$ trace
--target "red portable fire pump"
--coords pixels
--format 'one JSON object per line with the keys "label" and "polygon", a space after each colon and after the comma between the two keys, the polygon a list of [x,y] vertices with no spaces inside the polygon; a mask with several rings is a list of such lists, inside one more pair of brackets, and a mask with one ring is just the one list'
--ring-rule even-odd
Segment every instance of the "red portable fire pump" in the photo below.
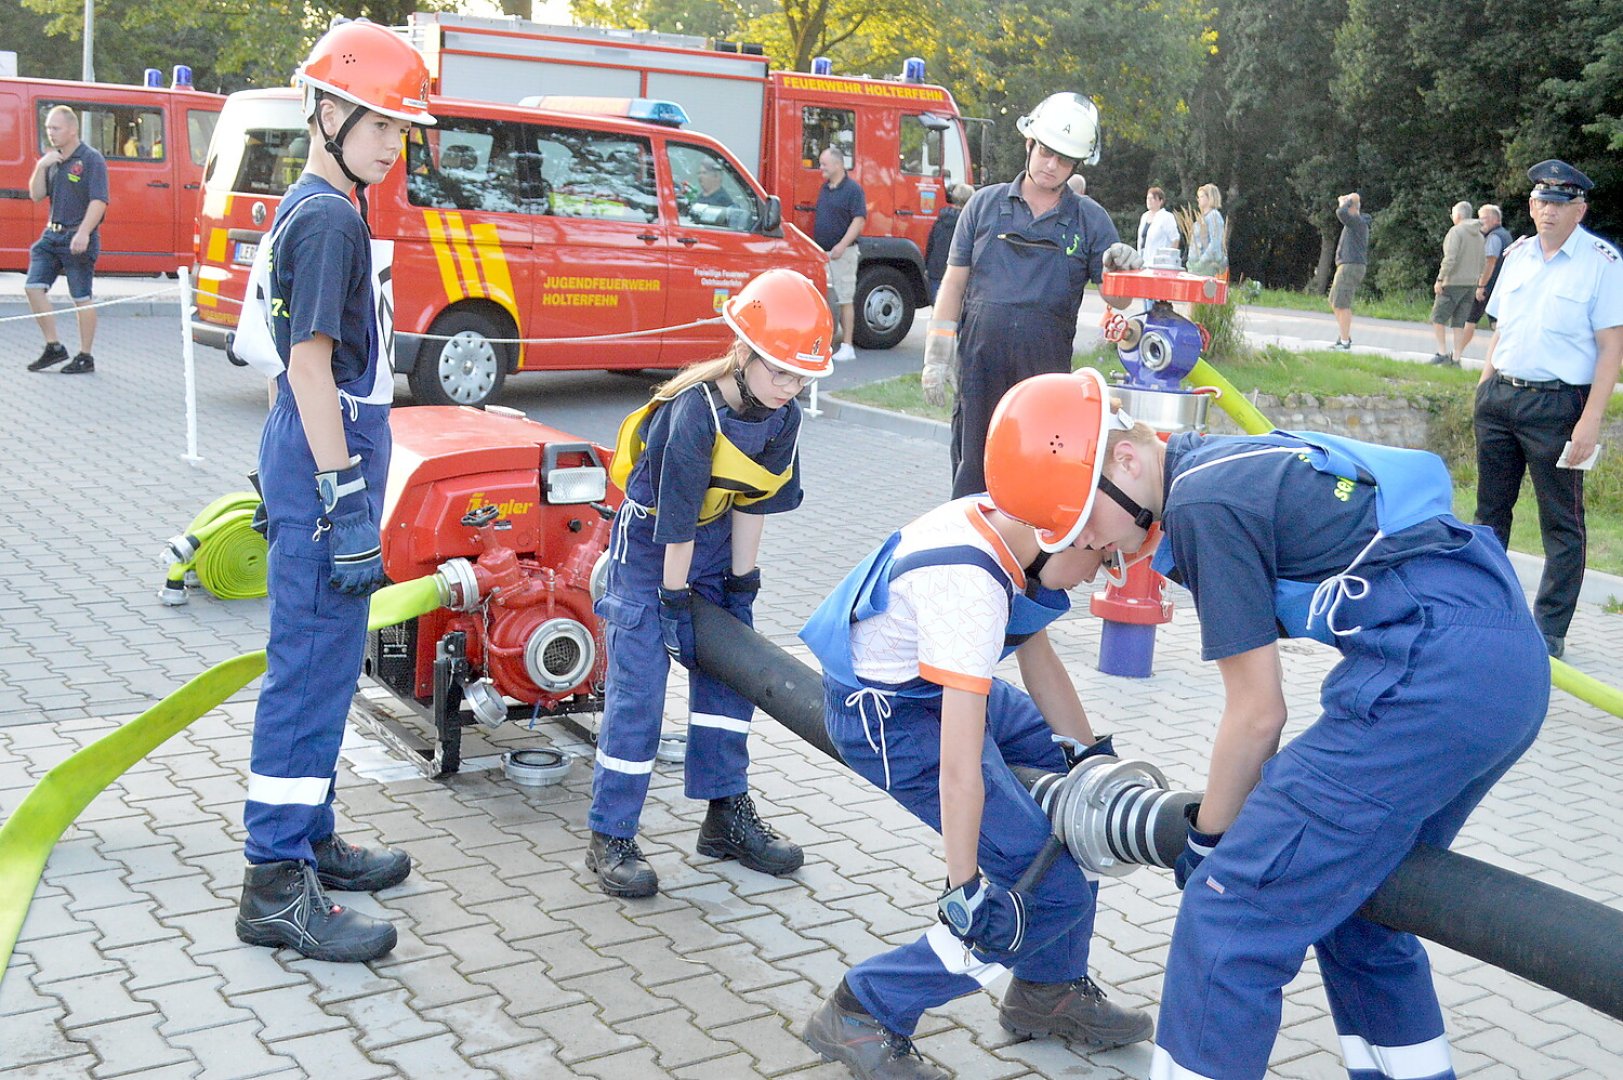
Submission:
{"label": "red portable fire pump", "polygon": [[433,728],[428,741],[365,693],[356,696],[353,720],[404,754],[430,776],[442,776],[460,769],[463,728],[478,722],[495,728],[510,718],[586,716],[601,710],[605,666],[601,632],[592,610],[594,587],[605,567],[611,521],[623,494],[608,483],[609,450],[501,408],[421,407],[395,410],[391,419],[394,445],[381,536],[386,573],[397,583],[439,572],[451,582],[447,607],[369,635],[364,672]]}

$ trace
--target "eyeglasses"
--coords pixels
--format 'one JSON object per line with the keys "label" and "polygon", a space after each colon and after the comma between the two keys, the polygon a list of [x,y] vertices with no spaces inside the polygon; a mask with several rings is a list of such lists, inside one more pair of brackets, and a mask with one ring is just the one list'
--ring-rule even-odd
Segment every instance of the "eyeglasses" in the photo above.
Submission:
{"label": "eyeglasses", "polygon": [[810,376],[798,375],[779,369],[768,363],[758,353],[755,358],[767,373],[773,385],[781,388],[799,390],[812,381]]}

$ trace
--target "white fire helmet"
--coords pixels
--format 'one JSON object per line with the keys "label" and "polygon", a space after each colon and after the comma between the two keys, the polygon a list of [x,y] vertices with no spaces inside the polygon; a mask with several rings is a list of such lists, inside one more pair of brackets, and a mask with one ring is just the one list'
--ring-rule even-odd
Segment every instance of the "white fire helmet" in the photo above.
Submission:
{"label": "white fire helmet", "polygon": [[1017,121],[1016,127],[1020,134],[1041,144],[1054,152],[1087,165],[1097,164],[1100,152],[1100,132],[1097,107],[1086,96],[1072,92],[1060,92],[1048,96],[1028,114]]}

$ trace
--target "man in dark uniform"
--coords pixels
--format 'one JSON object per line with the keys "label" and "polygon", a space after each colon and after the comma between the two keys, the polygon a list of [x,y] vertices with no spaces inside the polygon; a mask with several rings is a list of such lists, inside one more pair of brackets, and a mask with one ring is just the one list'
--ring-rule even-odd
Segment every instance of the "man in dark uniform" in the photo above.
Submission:
{"label": "man in dark uniform", "polygon": [[103,155],[80,140],[78,118],[70,107],[60,104],[48,112],[44,130],[51,147],[38,161],[29,180],[29,195],[35,203],[49,198],[51,213],[44,232],[32,247],[24,292],[45,338],[45,350],[28,368],[37,373],[69,359],[59,339],[47,292],[60,274],[67,277],[70,297],[76,305],[81,350],[61,371],[67,374],[94,373],[92,350],[97,321],[92,292],[95,261],[99,252],[99,228],[109,202],[107,170]]}
{"label": "man in dark uniform", "polygon": [[1070,371],[1078,310],[1087,282],[1101,282],[1104,269],[1129,269],[1142,263],[1108,220],[1091,223],[1067,181],[1079,164],[1098,161],[1099,130],[1096,107],[1085,96],[1073,93],[1052,94],[1016,124],[1026,138],[1027,166],[1012,182],[982,187],[971,199],[960,218],[927,335],[922,380],[926,399],[941,404],[956,367],[958,390],[952,420],[953,497],[984,492],[983,459],[986,431],[994,408],[1011,385],[1034,374]]}
{"label": "man in dark uniform", "polygon": [[1533,611],[1552,657],[1561,657],[1586,568],[1582,465],[1599,447],[1601,423],[1623,361],[1623,263],[1616,248],[1581,227],[1593,181],[1563,160],[1545,160],[1527,171],[1534,186],[1528,207],[1537,232],[1509,247],[1486,312],[1498,321],[1475,397],[1475,428],[1479,477],[1476,522],[1490,527],[1508,547],[1515,503],[1525,471],[1532,473],[1546,563]]}

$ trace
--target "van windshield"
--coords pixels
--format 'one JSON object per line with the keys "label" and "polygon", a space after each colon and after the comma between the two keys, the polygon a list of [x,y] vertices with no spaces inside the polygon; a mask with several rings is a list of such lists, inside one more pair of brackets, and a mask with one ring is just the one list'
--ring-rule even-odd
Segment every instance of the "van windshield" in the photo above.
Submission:
{"label": "van windshield", "polygon": [[309,136],[297,98],[281,100],[241,99],[228,100],[215,128],[204,176],[205,183],[217,188],[224,182],[233,193],[280,197],[301,173],[309,153]]}

